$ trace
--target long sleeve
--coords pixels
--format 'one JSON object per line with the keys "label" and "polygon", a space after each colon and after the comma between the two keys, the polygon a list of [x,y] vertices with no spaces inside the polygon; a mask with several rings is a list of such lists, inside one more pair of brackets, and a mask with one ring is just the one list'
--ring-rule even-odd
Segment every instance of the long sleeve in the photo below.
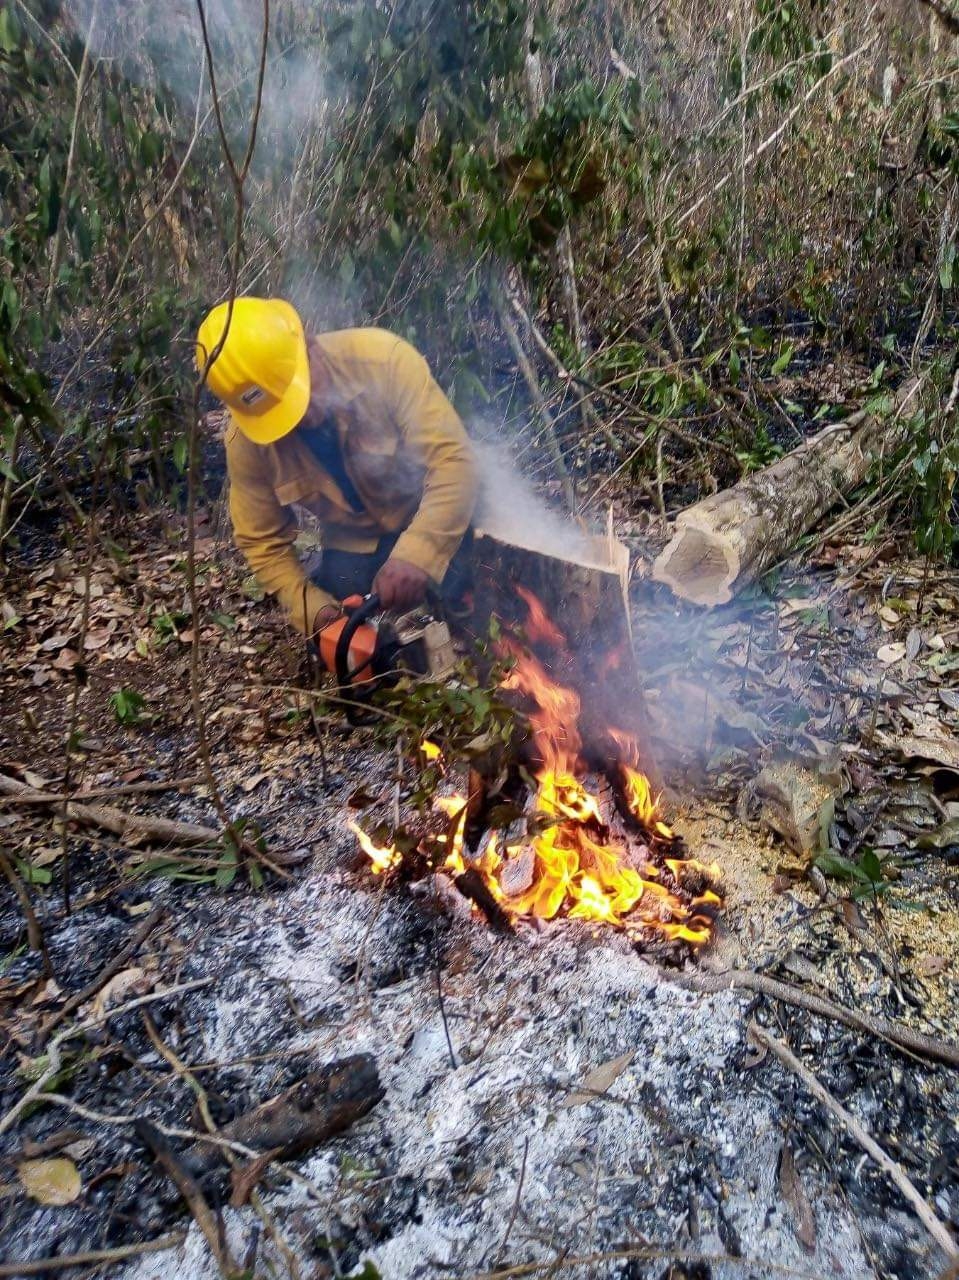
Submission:
{"label": "long sleeve", "polygon": [[236,543],[263,589],[274,594],[296,628],[304,634],[311,635],[314,618],[320,609],[335,601],[309,581],[293,548],[298,526],[292,511],[278,501],[257,451],[262,447],[251,443],[235,431],[227,444],[227,459],[230,482],[230,511]]}
{"label": "long sleeve", "polygon": [[440,583],[473,515],[478,489],[477,459],[461,420],[431,375],[424,359],[408,343],[397,339],[389,370],[391,405],[405,443],[426,469],[421,502],[411,521],[398,540],[392,554],[421,568],[435,583]]}

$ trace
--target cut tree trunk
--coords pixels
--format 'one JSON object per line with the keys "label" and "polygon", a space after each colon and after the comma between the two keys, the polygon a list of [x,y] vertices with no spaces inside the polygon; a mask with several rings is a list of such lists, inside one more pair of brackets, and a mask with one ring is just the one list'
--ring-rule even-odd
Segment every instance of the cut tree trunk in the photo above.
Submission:
{"label": "cut tree trunk", "polygon": [[481,626],[494,614],[508,627],[529,628],[529,604],[522,592],[532,593],[562,640],[562,656],[550,673],[555,680],[576,690],[581,700],[580,728],[586,757],[594,757],[598,767],[622,754],[609,737],[610,727],[633,736],[642,747],[642,767],[657,788],[662,783],[649,749],[650,738],[644,700],[636,669],[627,600],[629,550],[612,536],[583,535],[571,525],[567,540],[554,541],[552,530],[521,529],[524,517],[518,512],[516,529],[501,523],[477,529],[475,543],[475,617]]}
{"label": "cut tree trunk", "polygon": [[673,538],[655,562],[652,576],[682,598],[707,607],[723,604],[784,558],[806,532],[815,527],[839,501],[859,487],[878,458],[893,451],[904,441],[908,428],[908,408],[916,397],[920,380],[911,380],[897,392],[891,412],[881,415],[860,411],[841,424],[828,427],[773,464],[678,514]]}

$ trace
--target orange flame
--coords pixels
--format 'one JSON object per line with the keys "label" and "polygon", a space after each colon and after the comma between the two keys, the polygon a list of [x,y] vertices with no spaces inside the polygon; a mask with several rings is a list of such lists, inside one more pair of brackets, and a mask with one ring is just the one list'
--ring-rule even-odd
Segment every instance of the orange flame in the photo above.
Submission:
{"label": "orange flame", "polygon": [[535,643],[541,643],[554,648],[566,648],[566,639],[563,634],[547,615],[543,606],[539,600],[532,592],[517,583],[516,590],[528,607],[528,615],[524,625],[524,629],[529,639]]}
{"label": "orange flame", "polygon": [[398,866],[401,860],[401,855],[393,845],[382,847],[377,845],[356,823],[349,822],[349,829],[355,834],[362,849],[370,859],[373,874],[384,874]]}
{"label": "orange flame", "polygon": [[[579,694],[551,678],[541,660],[505,637],[499,648],[515,660],[502,685],[523,694],[532,704],[529,720],[538,759],[535,834],[519,844],[501,847],[495,831],[475,858],[465,852],[466,801],[460,796],[440,797],[434,806],[450,820],[446,834],[436,838],[447,849],[442,870],[456,876],[469,866],[480,871],[493,897],[511,917],[532,916],[551,921],[563,912],[570,918],[603,923],[635,933],[645,929],[698,946],[709,939],[713,910],[721,900],[711,888],[690,897],[689,876],[697,881],[696,889],[718,877],[718,867],[668,856],[657,866],[648,847],[631,854],[625,840],[613,841],[598,798],[583,784],[582,742],[578,726],[581,704]],[[639,746],[630,735],[610,728],[609,737],[616,743],[622,803],[647,834],[650,846],[674,841],[673,833],[661,819],[648,778],[639,770]],[[538,643],[565,648],[565,640],[531,592],[517,588],[530,609],[525,633]],[[378,875],[398,864],[399,857],[392,849],[381,849],[353,826]],[[526,858],[526,868],[515,860]]]}

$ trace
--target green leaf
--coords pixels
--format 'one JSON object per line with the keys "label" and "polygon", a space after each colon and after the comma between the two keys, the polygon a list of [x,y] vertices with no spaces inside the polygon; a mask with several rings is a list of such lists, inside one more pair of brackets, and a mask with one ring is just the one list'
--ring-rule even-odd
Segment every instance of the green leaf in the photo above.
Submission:
{"label": "green leaf", "polygon": [[184,435],[178,437],[174,442],[172,452],[172,459],[177,470],[180,474],[184,474],[187,468],[189,444],[187,437]]}
{"label": "green leaf", "polygon": [[146,705],[146,698],[135,690],[124,688],[120,688],[112,693],[109,700],[119,724],[130,725],[139,723],[143,718],[143,712]]}
{"label": "green leaf", "polygon": [[831,852],[822,852],[814,860],[814,865],[820,869],[825,875],[840,879],[862,879],[862,874],[858,865],[845,857]]}
{"label": "green leaf", "polygon": [[5,327],[11,332],[15,331],[19,322],[21,311],[20,297],[13,283],[9,281],[4,281],[0,292],[0,311],[6,315],[6,322],[5,326],[0,323],[0,328]]}
{"label": "green leaf", "polygon": [[29,884],[45,886],[50,884],[52,880],[52,872],[49,868],[36,866],[21,857],[16,858],[17,867],[23,879]]}
{"label": "green leaf", "polygon": [[226,848],[215,876],[215,883],[217,888],[224,889],[230,886],[236,878],[238,867],[238,857],[235,848]]}
{"label": "green leaf", "polygon": [[20,31],[19,26],[10,8],[4,7],[0,12],[0,50],[6,54],[13,54],[18,50],[20,43]]}
{"label": "green leaf", "polygon": [[728,365],[730,381],[734,384],[738,384],[741,371],[741,360],[738,351],[734,348],[730,349]]}
{"label": "green leaf", "polygon": [[794,354],[795,348],[793,343],[787,343],[781,351],[779,356],[773,364],[771,370],[772,376],[779,376],[784,372],[790,363]]}
{"label": "green leaf", "polygon": [[862,856],[860,862],[863,871],[870,881],[875,884],[882,880],[882,867],[879,858],[873,849],[867,849]]}
{"label": "green leaf", "polygon": [[348,1280],[382,1280],[381,1273],[371,1260],[365,1260],[362,1269],[358,1271],[352,1271]]}

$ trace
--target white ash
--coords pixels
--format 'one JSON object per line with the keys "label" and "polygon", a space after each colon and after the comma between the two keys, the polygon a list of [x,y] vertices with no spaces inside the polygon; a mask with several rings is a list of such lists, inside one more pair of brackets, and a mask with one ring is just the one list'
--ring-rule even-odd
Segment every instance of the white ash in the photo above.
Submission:
{"label": "white ash", "polygon": [[[415,912],[429,939],[428,904],[409,903],[381,884],[337,872],[311,876],[279,897],[245,900],[240,922],[230,901],[210,901],[199,963],[210,963],[242,934],[247,966],[230,974],[208,1012],[206,1054],[232,1060],[269,1042],[284,984],[315,1028],[292,1039],[289,1048],[310,1047],[309,1064],[364,1050],[374,1054],[387,1093],[368,1118],[300,1167],[330,1200],[327,1212],[296,1185],[270,1190],[265,1199],[299,1255],[308,1258],[317,1238],[332,1233],[348,1240],[341,1257],[344,1274],[368,1260],[389,1280],[478,1272],[500,1263],[622,1247],[637,1238],[724,1256],[733,1233],[748,1259],[774,1259],[797,1270],[858,1279],[876,1275],[863,1253],[854,1216],[809,1169],[803,1179],[817,1210],[819,1242],[814,1256],[803,1253],[775,1184],[784,1118],[782,1103],[743,1069],[743,998],[727,993],[703,1000],[668,984],[615,933],[590,935],[565,926],[512,938],[491,935],[478,920],[438,928],[444,944],[443,996],[457,1063],[452,1067],[430,964],[404,969],[404,929],[396,921]],[[129,1280],[213,1276],[213,1263],[193,1228],[186,1246],[175,1254],[142,1258],[120,1272]],[[563,1104],[591,1070],[631,1050],[635,1056],[603,1097],[572,1108]],[[357,1244],[369,1207],[387,1218],[392,1197],[406,1197],[410,1205],[377,1241]],[[242,1257],[255,1219],[245,1210],[230,1213],[237,1255]],[[525,1152],[525,1175],[511,1236],[504,1242]],[[692,1245],[684,1225],[694,1199],[701,1237]],[[659,1276],[665,1264],[647,1263],[630,1275]],[[714,1277],[742,1276],[742,1267],[718,1265]]]}

